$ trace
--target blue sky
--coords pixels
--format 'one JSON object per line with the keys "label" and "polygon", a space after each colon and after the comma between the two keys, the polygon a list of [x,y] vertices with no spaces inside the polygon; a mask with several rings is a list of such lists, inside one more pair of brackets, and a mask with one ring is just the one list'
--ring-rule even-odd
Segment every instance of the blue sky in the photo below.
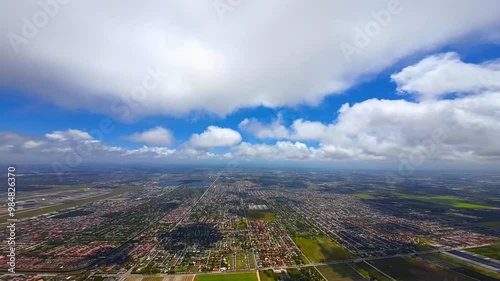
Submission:
{"label": "blue sky", "polygon": [[[5,35],[2,44],[0,91],[2,103],[0,130],[0,153],[7,159],[51,161],[76,153],[91,162],[111,156],[127,161],[212,160],[283,161],[385,163],[400,163],[411,160],[414,167],[422,162],[488,164],[500,158],[500,147],[492,144],[499,134],[498,122],[499,36],[500,17],[491,7],[499,4],[494,1],[441,2],[375,1],[363,9],[352,3],[320,1],[314,7],[294,0],[283,9],[284,3],[245,3],[222,12],[200,0],[196,4],[151,2],[152,7],[121,7],[112,18],[100,6],[91,23],[84,21],[83,10],[94,11],[98,2],[62,4],[54,0],[47,1],[59,7],[43,26],[38,26],[31,15],[44,10],[34,1],[17,5],[2,3],[2,31]],[[147,79],[152,86],[126,119],[111,108],[114,101],[124,101]],[[92,134],[102,120],[112,120],[115,129],[99,138]],[[23,17],[37,27],[33,35],[26,34]],[[87,144],[92,145],[92,151],[82,155],[75,147]],[[436,131],[443,133],[447,138],[433,139]],[[156,70],[163,75],[159,80],[149,73]],[[345,46],[355,48],[356,52],[346,55]],[[119,2],[111,1],[103,6],[112,7]],[[369,26],[379,27],[371,36]],[[427,22],[420,21],[422,15],[426,16]]]}
{"label": "blue sky", "polygon": [[[262,106],[251,108],[240,109],[224,117],[206,114],[202,118],[193,113],[187,117],[154,116],[142,118],[132,122],[125,122],[115,119],[116,129],[106,137],[106,142],[113,145],[135,148],[142,146],[142,144],[124,140],[120,136],[129,135],[135,132],[143,131],[156,126],[163,126],[169,128],[173,131],[178,142],[186,141],[192,134],[201,132],[211,125],[222,127],[237,128],[239,123],[244,119],[250,117],[256,118],[263,122],[272,122],[280,113],[283,117],[284,123],[289,125],[294,120],[299,118],[326,123],[332,122],[338,115],[338,110],[345,103],[357,103],[371,98],[388,99],[406,99],[411,100],[412,96],[403,96],[396,93],[396,85],[390,81],[390,75],[398,69],[394,67],[370,78],[337,95],[328,96],[317,106],[301,105],[290,107],[267,108]],[[109,117],[104,114],[98,114],[83,110],[70,110],[62,108],[35,98],[26,97],[28,93],[21,93],[2,88],[2,96],[5,96],[4,103],[4,109],[0,114],[2,120],[12,120],[0,124],[0,131],[13,131],[21,133],[42,136],[48,132],[63,130],[70,128],[86,131],[95,128],[101,119]],[[260,141],[255,139],[251,134],[244,133],[247,141],[255,143]],[[475,58],[480,61],[486,55],[483,53]]]}
{"label": "blue sky", "polygon": [[[149,129],[156,126],[163,126],[169,128],[174,132],[178,143],[187,140],[192,134],[201,132],[211,125],[222,127],[237,128],[239,123],[245,118],[253,117],[267,123],[276,119],[278,114],[283,115],[284,123],[289,125],[294,120],[300,118],[308,120],[329,123],[337,118],[339,108],[345,103],[357,103],[371,98],[384,99],[398,99],[413,100],[412,95],[403,95],[396,92],[396,84],[390,79],[390,75],[404,68],[403,62],[399,62],[379,73],[365,79],[342,93],[328,96],[317,106],[301,105],[290,107],[267,108],[262,106],[251,108],[240,109],[224,117],[216,116],[212,114],[202,114],[202,117],[193,114],[181,117],[157,116],[146,117],[132,122],[125,122],[115,119],[116,129],[106,137],[106,142],[113,145],[135,148],[144,145],[119,138],[122,136]],[[2,88],[1,92],[3,104],[3,109],[0,113],[0,119],[11,121],[0,123],[0,131],[13,131],[21,133],[42,136],[48,132],[63,130],[70,128],[86,131],[95,128],[101,119],[109,117],[104,114],[98,114],[83,110],[70,110],[53,105],[38,98],[30,97],[28,93]],[[471,63],[479,63],[500,58],[500,49],[498,45],[489,43],[462,45],[458,44],[425,52],[403,59],[404,63],[410,65],[429,55],[451,51],[458,51],[463,61]],[[248,142],[260,142],[250,134],[243,134]]]}

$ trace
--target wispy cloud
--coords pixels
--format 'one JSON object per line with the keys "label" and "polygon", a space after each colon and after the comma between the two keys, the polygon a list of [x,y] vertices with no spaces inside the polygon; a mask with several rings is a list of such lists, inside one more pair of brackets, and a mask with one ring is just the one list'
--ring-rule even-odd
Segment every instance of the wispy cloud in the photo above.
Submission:
{"label": "wispy cloud", "polygon": [[143,132],[135,133],[131,135],[122,137],[125,139],[136,142],[139,142],[152,145],[163,145],[167,146],[172,144],[174,140],[173,135],[171,131],[159,126]]}

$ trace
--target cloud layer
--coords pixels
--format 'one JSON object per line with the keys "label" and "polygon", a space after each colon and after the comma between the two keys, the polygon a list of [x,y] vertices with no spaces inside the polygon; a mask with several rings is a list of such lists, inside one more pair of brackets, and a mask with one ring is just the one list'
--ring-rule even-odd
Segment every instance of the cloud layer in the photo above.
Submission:
{"label": "cloud layer", "polygon": [[398,91],[410,93],[417,95],[420,100],[437,99],[449,93],[464,94],[473,94],[480,93],[484,91],[496,91],[500,90],[500,61],[497,60],[483,63],[479,65],[462,62],[457,53],[452,52],[428,57],[416,64],[405,68],[402,71],[391,76],[392,80],[398,84]]}
{"label": "cloud layer", "polygon": [[174,140],[173,136],[171,131],[162,127],[159,126],[143,132],[133,134],[129,136],[124,136],[124,138],[131,141],[145,143],[151,145],[163,145],[168,146],[172,144]]}
{"label": "cloud layer", "polygon": [[[496,141],[500,136],[500,92],[498,87],[500,80],[498,73],[499,65],[494,62],[477,65],[462,63],[456,53],[447,53],[428,57],[416,64],[405,68],[391,77],[398,83],[399,91],[407,91],[426,98],[420,101],[370,99],[353,105],[345,104],[340,108],[338,118],[329,124],[301,119],[294,120],[289,129],[281,123],[280,118],[270,124],[264,124],[254,119],[245,119],[239,124],[239,128],[260,139],[275,139],[297,141],[316,141],[320,143],[319,149],[310,151],[310,157],[324,159],[390,160],[415,155],[431,160],[470,160],[475,161],[500,159],[500,144]],[[250,150],[247,143],[243,155],[250,155],[259,149],[271,149],[267,146],[255,146],[255,150]],[[459,93],[463,95],[452,99],[438,99],[448,93]],[[430,82],[434,83],[434,87],[427,86]],[[295,147],[305,148],[296,143]]]}
{"label": "cloud layer", "polygon": [[[306,104],[315,105],[328,95],[340,93],[364,79],[379,72],[409,56],[467,39],[498,38],[500,22],[498,15],[499,2],[495,0],[433,1],[428,0],[416,1],[405,0],[341,1],[318,0],[313,3],[299,0],[245,1],[225,11],[218,10],[213,0],[171,1],[145,0],[138,4],[116,0],[104,1],[29,0],[25,1],[1,1],[0,7],[0,62],[0,88],[73,110],[78,109],[107,114],[116,119],[129,121],[157,115],[184,116],[201,112],[223,116],[242,108],[292,106]],[[171,131],[161,126],[122,137],[144,146],[136,148],[113,146],[96,139],[88,132],[76,129],[52,131],[41,136],[25,135],[14,132],[0,132],[0,154],[7,159],[49,159],[57,157],[74,166],[86,159],[119,159],[125,161],[141,159],[205,159],[228,160],[251,159],[331,161],[399,161],[403,158],[415,163],[426,161],[488,162],[500,160],[500,65],[498,60],[474,64],[463,62],[455,52],[430,56],[393,74],[391,78],[401,95],[411,95],[408,100],[370,99],[338,108],[338,118],[325,123],[302,119],[284,121],[279,114],[271,124],[252,117],[244,118],[236,128],[212,126],[176,142]],[[259,142],[244,139],[238,130],[254,136]]]}
{"label": "cloud layer", "polygon": [[[92,159],[119,157],[124,160],[151,159],[192,159],[239,160],[250,159],[332,161],[407,161],[416,165],[428,161],[436,161],[470,163],[500,162],[500,93],[498,89],[497,66],[494,61],[477,65],[461,62],[457,54],[447,53],[431,56],[392,75],[392,79],[396,81],[399,89],[427,97],[416,101],[372,99],[350,105],[345,103],[338,111],[338,117],[330,123],[324,123],[301,119],[294,120],[289,127],[285,126],[280,114],[272,123],[263,123],[252,117],[241,121],[237,128],[267,142],[261,143],[242,142],[242,135],[234,129],[209,126],[204,132],[196,133],[176,148],[168,147],[173,141],[172,132],[162,127],[156,127],[146,131],[133,134],[125,138],[149,145],[134,149],[106,145],[86,132],[74,129],[50,132],[41,137],[23,135],[11,132],[0,133],[0,152],[5,156],[15,157],[24,155],[42,157],[63,156],[66,162],[77,162],[86,157]],[[423,81],[434,81],[437,86],[432,88],[432,95]],[[469,69],[468,76],[462,77],[456,73],[456,69]],[[440,98],[449,92],[461,94],[451,99]],[[217,153],[212,149],[225,147],[227,152]],[[318,145],[305,144],[315,141]]]}
{"label": "cloud layer", "polygon": [[[124,3],[118,0],[102,1],[95,0],[79,1],[41,0],[24,1],[1,1],[0,6],[0,33],[4,34],[0,43],[0,85],[33,95],[39,99],[68,108],[82,108],[90,111],[104,113],[120,119],[157,115],[184,115],[194,111],[203,111],[223,115],[244,107],[266,106],[271,107],[318,103],[327,95],[342,92],[362,77],[376,73],[406,56],[458,40],[464,36],[480,30],[479,36],[491,36],[499,29],[498,0],[472,1],[411,1],[407,0],[343,1],[318,0],[313,3],[297,0],[247,1],[222,13],[215,8],[213,0],[181,1],[159,1],[147,0],[140,3]],[[395,78],[405,84],[402,90],[409,91],[425,82],[425,76],[411,84],[405,82],[406,72]],[[356,52],[347,56],[341,47],[347,44],[356,48]],[[426,95],[435,95],[434,90],[426,90]]]}
{"label": "cloud layer", "polygon": [[206,131],[200,134],[193,134],[191,138],[187,141],[186,146],[189,147],[203,149],[210,149],[216,147],[234,146],[241,142],[242,138],[239,132],[228,128],[222,128],[215,126],[209,126]]}

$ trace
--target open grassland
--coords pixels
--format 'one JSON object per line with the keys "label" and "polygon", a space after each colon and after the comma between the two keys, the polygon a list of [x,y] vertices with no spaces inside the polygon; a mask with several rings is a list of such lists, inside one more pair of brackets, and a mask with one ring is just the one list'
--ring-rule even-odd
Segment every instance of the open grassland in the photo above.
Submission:
{"label": "open grassland", "polygon": [[237,255],[236,265],[238,269],[242,269],[245,268],[244,257],[243,252],[238,252]]}
{"label": "open grassland", "polygon": [[472,281],[477,279],[470,278],[456,272],[444,268],[438,265],[420,258],[391,258],[387,259],[372,261],[370,263],[383,272],[397,280],[406,281],[423,281],[421,280],[430,281],[454,280],[461,281]]}
{"label": "open grassland", "polygon": [[252,252],[248,251],[247,252],[247,257],[249,262],[249,266],[250,268],[254,268],[256,267],[254,255]]}
{"label": "open grassland", "polygon": [[237,224],[236,226],[237,230],[243,230],[247,229],[247,224],[245,220],[240,220]]}
{"label": "open grassland", "polygon": [[145,277],[141,279],[143,280],[141,281],[163,281],[163,277]]}
{"label": "open grassland", "polygon": [[476,280],[487,281],[496,281],[500,280],[500,279],[486,275],[478,271],[472,270],[468,268],[462,267],[457,267],[459,268],[454,268],[453,271],[457,272],[476,279]]}
{"label": "open grassland", "polygon": [[310,238],[300,237],[295,237],[294,241],[297,245],[311,261],[316,262],[320,262],[336,260],[342,260],[349,259],[351,256],[346,250],[326,236],[321,236],[319,237]]}
{"label": "open grassland", "polygon": [[363,277],[356,272],[352,267],[347,264],[337,264],[335,265],[330,265],[318,266],[317,268],[326,279],[329,280],[335,281],[336,280],[349,281],[354,280],[363,280]]}
{"label": "open grassland", "polygon": [[472,269],[461,266],[458,265],[442,259],[436,258],[436,256],[434,255],[426,255],[421,257],[432,263],[439,265],[444,268],[476,279],[476,280],[487,281],[495,281],[500,280],[493,277],[488,276]]}
{"label": "open grassland", "polygon": [[429,245],[435,244],[432,241],[424,238],[418,238],[418,242],[417,246],[420,251],[426,251],[431,249],[431,247]]}
{"label": "open grassland", "polygon": [[300,280],[302,276],[300,272],[297,268],[288,268],[287,271],[288,274],[292,280]]}
{"label": "open grassland", "polygon": [[248,220],[252,220],[271,221],[276,220],[276,218],[274,215],[274,214],[267,210],[247,210],[246,215],[246,216]]}
{"label": "open grassland", "polygon": [[[446,255],[438,253],[434,253],[436,254],[431,254],[432,257],[448,262],[448,263],[456,265],[457,267],[454,271],[460,272],[465,274],[466,271],[473,273],[475,275],[483,276],[484,277],[478,280],[486,281],[492,279],[490,278],[495,278],[500,281],[500,274],[482,267],[474,265]],[[466,275],[474,276],[470,274]]]}
{"label": "open grassland", "polygon": [[494,209],[499,209],[494,207],[485,205],[476,204],[464,202],[459,202],[457,203],[452,206],[458,208],[475,209],[489,209],[493,210]]}
{"label": "open grassland", "polygon": [[261,281],[275,281],[277,279],[276,276],[272,270],[264,270],[266,271],[261,271],[259,272],[259,276]]}
{"label": "open grassland", "polygon": [[[53,206],[44,207],[32,210],[21,212],[16,213],[16,219],[20,219],[32,217],[69,208],[83,205],[88,204],[105,199],[111,197],[116,196],[140,188],[135,186],[133,187],[124,187],[115,189],[110,192],[109,193],[72,202],[68,203],[65,203]],[[6,222],[8,216],[6,215],[0,217],[0,223]]]}
{"label": "open grassland", "polygon": [[491,228],[500,229],[500,221],[489,221],[485,222],[481,222],[477,223],[477,225],[488,228]]}
{"label": "open grassland", "polygon": [[370,194],[366,193],[357,193],[356,195],[355,193],[355,197],[359,198],[360,199],[376,199],[376,197]]}
{"label": "open grassland", "polygon": [[162,276],[164,277],[159,276],[139,277],[140,278],[134,277],[129,277],[125,280],[130,281],[191,281],[194,279],[194,275],[171,275],[169,276]]}
{"label": "open grassland", "polygon": [[200,275],[196,275],[195,280],[196,281],[258,281],[256,272],[249,272],[247,273],[219,273]]}
{"label": "open grassland", "polygon": [[[285,273],[275,273],[271,270],[260,271],[259,276],[261,281],[279,281],[286,280],[295,281],[324,280],[320,273],[319,273],[315,267],[309,266],[311,267],[293,268],[287,268]],[[344,280],[347,281],[349,280]]]}
{"label": "open grassland", "polygon": [[494,259],[499,260],[500,260],[500,243],[498,244],[492,245],[478,248],[470,249],[466,250],[468,251],[477,254]]}
{"label": "open grassland", "polygon": [[396,193],[396,196],[402,199],[407,199],[420,201],[425,202],[447,206],[458,208],[473,209],[485,210],[486,209],[499,209],[494,207],[485,205],[471,203],[457,197],[451,196],[435,196],[429,195],[431,196],[412,195],[408,194]]}
{"label": "open grassland", "polygon": [[393,281],[369,265],[364,262],[358,262],[353,265],[354,268],[364,276],[362,277],[369,278],[374,278],[379,281]]}

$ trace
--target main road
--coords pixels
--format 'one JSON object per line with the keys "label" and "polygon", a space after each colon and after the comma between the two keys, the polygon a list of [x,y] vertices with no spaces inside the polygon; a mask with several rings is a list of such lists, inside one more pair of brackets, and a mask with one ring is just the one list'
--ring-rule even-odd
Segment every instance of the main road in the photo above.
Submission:
{"label": "main road", "polygon": [[312,266],[333,265],[338,264],[353,263],[370,261],[386,259],[400,257],[412,257],[421,255],[425,255],[435,253],[443,253],[453,251],[457,251],[486,246],[491,244],[483,244],[485,245],[480,245],[464,247],[449,248],[443,249],[438,249],[412,253],[397,254],[393,255],[374,257],[358,258],[343,260],[324,262],[313,262],[303,265],[297,266],[293,266],[271,267],[259,268],[259,270],[278,269],[282,268],[285,269],[289,268],[306,267]]}

